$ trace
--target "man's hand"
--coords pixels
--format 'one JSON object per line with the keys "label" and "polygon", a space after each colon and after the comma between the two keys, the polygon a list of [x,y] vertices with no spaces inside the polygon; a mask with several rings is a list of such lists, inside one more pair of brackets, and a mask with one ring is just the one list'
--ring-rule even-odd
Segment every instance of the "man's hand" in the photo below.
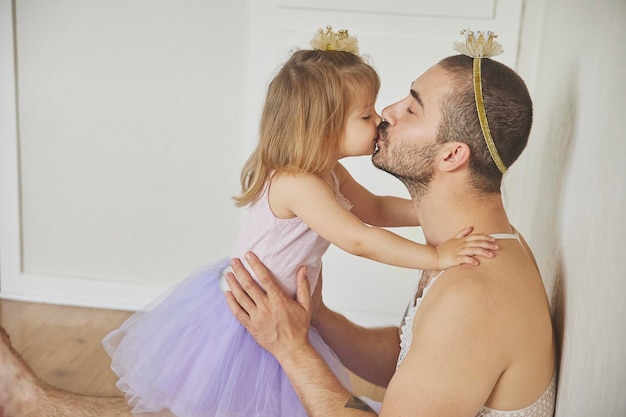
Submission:
{"label": "man's hand", "polygon": [[245,255],[247,261],[258,278],[259,284],[255,281],[239,259],[231,259],[231,266],[235,274],[229,272],[226,277],[230,290],[225,293],[227,303],[231,311],[239,322],[246,328],[259,344],[279,359],[281,355],[309,343],[308,338],[308,331],[311,319],[311,300],[309,282],[306,276],[306,268],[302,267],[297,274],[297,287],[296,300],[291,299],[276,282],[272,274],[255,255],[249,252]]}
{"label": "man's hand", "polygon": [[296,275],[297,283],[296,300],[291,299],[276,282],[272,274],[253,253],[246,253],[246,260],[258,278],[259,284],[255,281],[238,258],[230,261],[234,273],[227,273],[226,279],[230,289],[225,294],[229,308],[237,319],[250,333],[259,344],[277,358],[308,413],[311,417],[325,417],[331,415],[339,417],[373,416],[374,412],[345,388],[333,373],[327,364],[309,341],[309,330],[312,309],[315,304],[320,308],[325,308],[321,302],[321,293],[316,292],[314,302],[311,298],[309,283],[304,266],[300,268]]}

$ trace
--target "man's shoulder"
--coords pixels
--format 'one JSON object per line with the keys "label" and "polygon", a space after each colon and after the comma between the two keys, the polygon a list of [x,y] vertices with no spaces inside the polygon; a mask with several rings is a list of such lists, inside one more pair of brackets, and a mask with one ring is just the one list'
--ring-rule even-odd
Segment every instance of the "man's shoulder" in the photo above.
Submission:
{"label": "man's shoulder", "polygon": [[507,290],[497,282],[502,279],[490,268],[468,266],[451,268],[443,272],[424,297],[420,307],[424,316],[437,316],[444,315],[448,317],[458,316],[463,317],[466,324],[472,321],[480,324],[486,320],[493,321],[499,315],[493,315],[494,311],[503,311],[503,291]]}
{"label": "man's shoulder", "polygon": [[448,269],[442,273],[437,280],[432,286],[430,293],[430,297],[437,298],[441,301],[450,302],[456,302],[467,299],[472,300],[483,297],[488,292],[491,285],[492,277],[491,279],[492,272],[488,271],[483,268],[468,265]]}
{"label": "man's shoulder", "polygon": [[[501,334],[517,327],[511,326],[512,322],[520,323],[532,319],[532,314],[528,314],[528,306],[542,306],[545,300],[545,294],[538,272],[532,264],[513,253],[488,262],[483,262],[478,266],[463,266],[450,268],[442,273],[421,302],[421,313],[424,320],[437,320],[454,317],[461,318],[465,325],[477,324],[486,332],[485,336]],[[484,323],[490,323],[487,328]]]}
{"label": "man's shoulder", "polygon": [[480,274],[472,268],[459,267],[457,268],[451,268],[445,271],[439,276],[435,282],[430,285],[427,292],[423,295],[418,313],[422,316],[438,315],[443,313],[447,315],[452,314],[459,310],[464,311],[472,310],[474,313],[478,313],[478,301],[485,297],[485,291],[487,287],[484,282],[480,280]]}
{"label": "man's shoulder", "polygon": [[529,250],[519,245],[501,249],[493,259],[482,259],[479,266],[467,265],[462,265],[445,270],[435,284],[439,287],[440,292],[445,292],[447,296],[452,297],[456,296],[463,297],[479,297],[483,298],[492,296],[498,298],[513,296],[520,290],[529,285],[531,281],[542,281],[536,264]]}
{"label": "man's shoulder", "polygon": [[412,351],[415,346],[414,352],[406,355],[419,359],[419,363],[429,357],[435,352],[448,355],[448,359],[454,357],[463,357],[465,362],[480,363],[480,368],[494,378],[506,367],[507,344],[501,337],[505,323],[500,314],[501,310],[487,284],[483,282],[481,270],[469,268],[451,268],[439,276],[424,295],[414,317],[412,325]]}

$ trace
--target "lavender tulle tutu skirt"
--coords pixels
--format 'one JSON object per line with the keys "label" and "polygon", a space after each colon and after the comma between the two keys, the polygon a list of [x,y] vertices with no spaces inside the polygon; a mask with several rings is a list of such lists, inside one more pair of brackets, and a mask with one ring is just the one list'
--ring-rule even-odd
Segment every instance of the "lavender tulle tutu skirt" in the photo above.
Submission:
{"label": "lavender tulle tutu skirt", "polygon": [[[306,417],[306,413],[285,374],[273,356],[258,345],[244,327],[233,317],[219,288],[219,280],[229,261],[225,259],[217,263],[200,269],[147,307],[131,316],[122,326],[105,337],[102,343],[112,359],[111,369],[119,376],[117,387],[124,392],[135,413],[168,410],[178,417]],[[309,335],[311,342],[345,386],[350,389],[349,376],[336,356],[323,341],[315,329],[311,329]]]}

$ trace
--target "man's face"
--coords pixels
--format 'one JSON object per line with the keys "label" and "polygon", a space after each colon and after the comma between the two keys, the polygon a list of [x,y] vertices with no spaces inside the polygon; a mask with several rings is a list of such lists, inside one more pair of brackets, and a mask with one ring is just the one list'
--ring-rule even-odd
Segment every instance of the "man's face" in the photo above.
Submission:
{"label": "man's face", "polygon": [[379,138],[377,142],[377,150],[372,157],[373,165],[395,176],[405,183],[411,192],[414,198],[421,196],[427,191],[433,175],[433,165],[440,147],[436,142],[441,116],[440,101],[452,87],[452,81],[447,74],[440,66],[436,65],[428,70],[412,83],[409,95],[402,100],[385,108],[382,113],[383,121],[379,128]]}

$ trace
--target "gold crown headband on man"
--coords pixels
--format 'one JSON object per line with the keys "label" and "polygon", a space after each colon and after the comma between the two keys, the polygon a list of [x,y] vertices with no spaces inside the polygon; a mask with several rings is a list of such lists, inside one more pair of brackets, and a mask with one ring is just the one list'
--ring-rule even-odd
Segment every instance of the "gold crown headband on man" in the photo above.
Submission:
{"label": "gold crown headband on man", "polygon": [[502,160],[498,152],[490,131],[484,106],[482,91],[481,64],[482,58],[487,58],[501,54],[503,50],[500,44],[495,41],[496,35],[492,32],[472,31],[468,29],[464,29],[460,33],[465,36],[465,43],[458,41],[454,43],[454,49],[459,52],[473,59],[473,74],[474,92],[477,112],[482,132],[487,146],[491,156],[499,171],[503,174],[507,171],[507,167]]}

